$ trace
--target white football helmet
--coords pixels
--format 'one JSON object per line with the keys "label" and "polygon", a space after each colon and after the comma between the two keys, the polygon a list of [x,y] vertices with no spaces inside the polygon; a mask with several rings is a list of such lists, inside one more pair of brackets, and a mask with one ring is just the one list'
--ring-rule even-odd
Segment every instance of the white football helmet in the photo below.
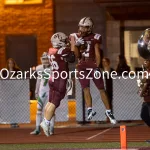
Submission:
{"label": "white football helmet", "polygon": [[49,62],[48,53],[47,52],[43,52],[42,56],[41,57],[41,63],[44,65],[49,65],[50,63]]}
{"label": "white football helmet", "polygon": [[85,17],[81,19],[78,25],[79,27],[79,33],[80,31],[82,35],[82,33],[85,34],[90,34],[92,32],[94,25],[93,20],[89,17]]}
{"label": "white football helmet", "polygon": [[65,47],[67,46],[67,41],[68,37],[63,33],[62,32],[58,32],[56,33],[51,37],[51,41],[52,45],[54,48]]}

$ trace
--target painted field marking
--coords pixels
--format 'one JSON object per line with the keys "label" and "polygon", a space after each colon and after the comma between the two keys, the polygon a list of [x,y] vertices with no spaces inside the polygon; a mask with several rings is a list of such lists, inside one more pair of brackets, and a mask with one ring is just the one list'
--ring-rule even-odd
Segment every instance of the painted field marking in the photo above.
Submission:
{"label": "painted field marking", "polygon": [[104,134],[102,133],[106,133],[106,132],[111,130],[113,127],[112,127],[110,128],[109,128],[100,132],[99,133],[87,138],[86,140],[89,140],[94,138],[98,136]]}

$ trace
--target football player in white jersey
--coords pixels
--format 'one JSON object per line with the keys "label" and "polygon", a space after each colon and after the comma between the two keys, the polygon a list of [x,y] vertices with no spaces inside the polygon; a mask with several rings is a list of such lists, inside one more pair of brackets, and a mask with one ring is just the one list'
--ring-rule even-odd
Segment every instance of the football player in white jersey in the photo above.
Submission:
{"label": "football player in white jersey", "polygon": [[[41,58],[41,62],[42,64],[37,66],[35,69],[38,75],[39,75],[37,79],[36,86],[35,95],[38,101],[37,105],[36,122],[36,129],[32,132],[29,134],[34,135],[39,135],[41,131],[40,130],[40,124],[42,120],[42,113],[45,105],[48,101],[49,97],[49,84],[48,80],[49,82],[48,76],[49,78],[51,73],[52,67],[51,65],[50,65],[47,52],[44,52]],[[52,135],[54,130],[54,123],[55,121],[54,116],[51,120],[50,125],[50,135]]]}

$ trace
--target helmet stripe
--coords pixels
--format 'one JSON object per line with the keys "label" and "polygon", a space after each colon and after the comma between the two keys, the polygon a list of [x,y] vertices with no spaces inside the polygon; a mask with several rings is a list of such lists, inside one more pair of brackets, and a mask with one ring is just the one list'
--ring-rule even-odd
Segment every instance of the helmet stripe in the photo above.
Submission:
{"label": "helmet stripe", "polygon": [[66,48],[63,47],[58,50],[58,54],[62,54],[62,51]]}
{"label": "helmet stripe", "polygon": [[83,25],[85,21],[87,17],[85,17],[83,21]]}

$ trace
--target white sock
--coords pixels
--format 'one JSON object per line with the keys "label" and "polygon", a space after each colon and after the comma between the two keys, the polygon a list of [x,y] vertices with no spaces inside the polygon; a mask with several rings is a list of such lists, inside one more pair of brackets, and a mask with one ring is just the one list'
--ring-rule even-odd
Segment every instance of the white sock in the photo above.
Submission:
{"label": "white sock", "polygon": [[111,110],[109,109],[107,109],[106,112],[111,112]]}
{"label": "white sock", "polygon": [[45,118],[44,119],[46,124],[49,125],[50,123],[50,121]]}
{"label": "white sock", "polygon": [[93,109],[92,108],[92,107],[88,107],[87,110]]}
{"label": "white sock", "polygon": [[38,109],[36,116],[36,126],[40,126],[40,125],[42,118],[42,112],[39,110]]}

